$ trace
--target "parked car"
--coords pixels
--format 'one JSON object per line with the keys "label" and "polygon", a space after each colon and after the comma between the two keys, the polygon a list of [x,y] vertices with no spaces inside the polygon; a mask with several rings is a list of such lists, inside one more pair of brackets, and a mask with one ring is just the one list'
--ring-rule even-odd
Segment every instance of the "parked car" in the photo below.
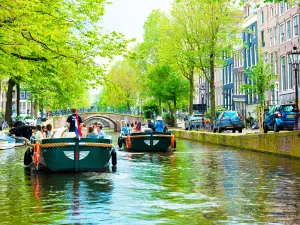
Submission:
{"label": "parked car", "polygon": [[244,125],[242,121],[242,117],[238,112],[234,111],[224,111],[220,113],[216,120],[214,124],[213,132],[219,131],[217,132],[221,133],[223,131],[228,130],[232,130],[232,131],[234,134],[237,129],[239,133],[242,133],[242,129],[244,128]]}
{"label": "parked car", "polygon": [[23,120],[23,121],[25,124],[26,125],[36,126],[37,124],[37,119],[36,119],[32,116],[25,116]]}
{"label": "parked car", "polygon": [[190,116],[186,119],[185,120],[185,130],[200,129],[198,128],[202,127],[202,123],[203,115],[201,114],[195,114]]}
{"label": "parked car", "polygon": [[263,129],[266,134],[269,130],[273,130],[274,132],[278,132],[281,130],[293,130],[294,125],[295,121],[295,104],[284,104],[280,105],[276,105],[270,108],[269,112],[265,112],[263,124]]}

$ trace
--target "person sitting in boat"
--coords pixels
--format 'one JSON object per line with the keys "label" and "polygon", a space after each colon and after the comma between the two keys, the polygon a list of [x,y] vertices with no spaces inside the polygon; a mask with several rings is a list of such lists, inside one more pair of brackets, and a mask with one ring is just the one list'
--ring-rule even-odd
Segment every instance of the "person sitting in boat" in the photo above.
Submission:
{"label": "person sitting in boat", "polygon": [[69,132],[75,132],[75,127],[76,115],[78,118],[80,128],[82,128],[83,124],[82,118],[77,114],[77,110],[74,108],[72,108],[71,113],[72,111],[72,115],[68,117],[66,122],[66,126],[69,130]]}
{"label": "person sitting in boat", "polygon": [[46,136],[46,138],[52,138],[52,125],[51,124],[47,124],[46,127],[47,131]]}
{"label": "person sitting in boat", "polygon": [[155,127],[154,123],[150,120],[148,120],[148,128],[150,128],[154,131],[155,131]]}
{"label": "person sitting in boat", "polygon": [[141,122],[138,122],[136,127],[135,132],[141,132]]}
{"label": "person sitting in boat", "polygon": [[163,132],[168,132],[168,125],[166,124],[165,123]]}
{"label": "person sitting in boat", "polygon": [[100,138],[101,139],[105,137],[105,134],[103,130],[102,131],[103,125],[100,123],[97,124],[97,128],[98,138]]}
{"label": "person sitting in boat", "polygon": [[131,132],[135,132],[135,130],[134,123],[131,123],[130,133]]}
{"label": "person sitting in boat", "polygon": [[36,126],[36,131],[34,135],[34,137],[36,140],[40,140],[43,139],[42,129],[43,128],[39,125]]}
{"label": "person sitting in boat", "polygon": [[42,131],[41,131],[44,139],[45,139],[47,135],[47,131],[46,126],[42,126]]}
{"label": "person sitting in boat", "polygon": [[163,118],[159,116],[158,118],[157,116],[157,121],[155,125],[155,131],[158,132],[163,132],[164,130],[164,124],[162,119]]}
{"label": "person sitting in boat", "polygon": [[126,126],[123,127],[121,133],[122,131],[122,134],[126,135],[130,134],[130,126],[128,122],[126,125]]}
{"label": "person sitting in boat", "polygon": [[95,132],[93,127],[89,126],[88,129],[88,133],[87,138],[98,138],[98,134],[96,133]]}

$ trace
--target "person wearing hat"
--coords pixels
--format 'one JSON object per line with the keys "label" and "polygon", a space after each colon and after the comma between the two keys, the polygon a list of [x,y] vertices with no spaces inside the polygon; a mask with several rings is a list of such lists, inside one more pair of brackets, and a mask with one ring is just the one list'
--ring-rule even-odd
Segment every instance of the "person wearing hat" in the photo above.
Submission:
{"label": "person wearing hat", "polygon": [[98,122],[97,127],[98,138],[104,138],[105,134],[103,130],[102,131],[103,125],[102,124]]}
{"label": "person wearing hat", "polygon": [[162,118],[163,117],[158,116],[157,119],[157,121],[155,125],[155,131],[158,132],[164,132],[164,124]]}

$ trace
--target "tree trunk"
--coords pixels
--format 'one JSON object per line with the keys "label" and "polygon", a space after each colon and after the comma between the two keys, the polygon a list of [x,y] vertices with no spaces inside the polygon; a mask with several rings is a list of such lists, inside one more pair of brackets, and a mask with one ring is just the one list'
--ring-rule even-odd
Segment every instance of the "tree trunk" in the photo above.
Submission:
{"label": "tree trunk", "polygon": [[33,105],[35,106],[33,106],[33,110],[31,111],[34,111],[34,117],[37,118],[38,118],[38,109],[39,107],[38,102],[35,98]]}
{"label": "tree trunk", "polygon": [[211,104],[210,105],[211,109],[211,113],[210,117],[213,118],[217,117],[216,116],[215,103],[215,87],[214,83],[215,71],[214,72],[215,66],[215,36],[213,36],[212,40],[211,45],[210,62],[210,76],[209,80],[210,94],[210,100]]}
{"label": "tree trunk", "polygon": [[176,114],[177,108],[177,102],[176,95],[175,93],[174,102],[173,100],[174,108],[174,127],[177,127],[177,118]]}
{"label": "tree trunk", "polygon": [[161,107],[162,103],[161,98],[160,96],[158,99],[158,116],[161,116],[162,114],[162,105]]}
{"label": "tree trunk", "polygon": [[7,96],[5,114],[5,119],[9,125],[10,126],[12,126],[12,91],[15,84],[15,82],[11,79],[9,79],[8,84],[8,88],[6,96]]}
{"label": "tree trunk", "polygon": [[194,92],[194,73],[193,69],[190,73],[189,81],[190,83],[190,91],[189,106],[189,115],[192,115],[193,113],[193,108]]}
{"label": "tree trunk", "polygon": [[16,100],[16,105],[17,115],[20,116],[20,85],[18,84],[16,84],[16,95],[17,93]]}

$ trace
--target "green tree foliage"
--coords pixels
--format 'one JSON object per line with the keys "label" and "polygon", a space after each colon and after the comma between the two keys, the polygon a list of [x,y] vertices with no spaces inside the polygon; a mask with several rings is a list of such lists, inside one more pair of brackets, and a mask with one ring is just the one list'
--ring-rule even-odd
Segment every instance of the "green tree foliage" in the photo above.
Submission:
{"label": "green tree foliage", "polygon": [[143,113],[144,111],[144,116],[147,118],[153,118],[154,113],[154,111],[157,116],[158,110],[158,103],[154,98],[150,99],[149,97],[149,99],[145,101],[142,107]]}
{"label": "green tree foliage", "polygon": [[124,105],[128,111],[135,103],[138,96],[139,90],[139,85],[135,69],[131,67],[127,61],[120,61],[115,64],[108,73],[106,77],[106,82],[105,87],[100,104],[100,105],[115,106],[119,107]]}
{"label": "green tree foliage", "polygon": [[259,127],[262,132],[263,128],[263,117],[264,113],[265,97],[265,93],[269,90],[273,88],[274,88],[274,80],[279,76],[273,73],[273,65],[271,64],[264,64],[263,57],[260,53],[258,64],[253,67],[245,71],[245,72],[248,76],[251,83],[249,84],[245,84],[241,85],[241,91],[245,91],[246,94],[252,94],[257,95],[259,96],[258,100],[259,104],[258,111],[258,121]]}
{"label": "green tree foliage", "polygon": [[0,79],[11,79],[16,83],[20,83],[32,89],[37,100],[53,97],[53,104],[49,107],[61,106],[65,105],[67,100],[71,104],[78,99],[82,98],[89,87],[103,82],[103,73],[105,68],[98,65],[95,60],[96,57],[112,59],[116,55],[121,54],[126,48],[127,42],[122,34],[115,32],[107,33],[103,33],[99,23],[104,13],[104,8],[107,3],[105,0],[80,0],[66,1],[56,0],[50,1],[28,0],[3,0],[0,4]]}
{"label": "green tree foliage", "polygon": [[189,111],[192,112],[192,106],[194,97],[195,81],[195,73],[201,71],[209,84],[210,88],[211,114],[213,117],[215,114],[215,99],[214,76],[215,68],[220,67],[223,63],[222,57],[223,52],[231,48],[238,40],[237,35],[241,32],[240,24],[242,21],[242,14],[232,2],[226,0],[222,1],[206,0],[178,0],[173,5],[168,23],[164,27],[164,41],[161,46],[166,50],[164,52],[169,54],[163,55],[166,62],[170,62],[178,68],[190,83],[190,98]]}

